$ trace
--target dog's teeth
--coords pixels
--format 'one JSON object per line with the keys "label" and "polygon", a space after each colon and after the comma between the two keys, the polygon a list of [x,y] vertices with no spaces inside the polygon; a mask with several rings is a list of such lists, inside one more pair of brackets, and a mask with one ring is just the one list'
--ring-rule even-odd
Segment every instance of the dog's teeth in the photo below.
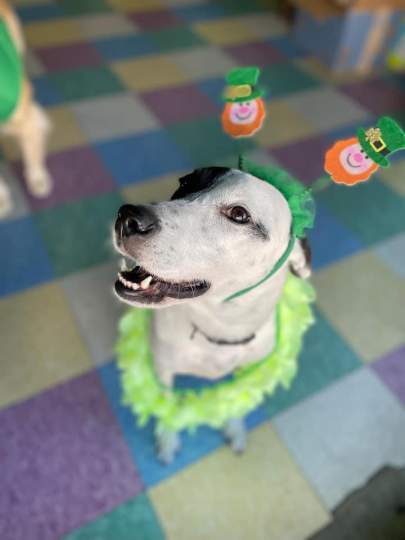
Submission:
{"label": "dog's teeth", "polygon": [[118,275],[118,278],[121,283],[128,288],[135,290],[139,289],[140,285],[136,283],[129,281],[124,278],[120,272]]}
{"label": "dog's teeth", "polygon": [[142,289],[147,289],[149,286],[153,278],[151,277],[153,276],[149,276],[143,280],[140,285]]}
{"label": "dog's teeth", "polygon": [[125,271],[128,270],[127,266],[127,262],[125,258],[122,258],[120,262],[120,269],[121,271]]}

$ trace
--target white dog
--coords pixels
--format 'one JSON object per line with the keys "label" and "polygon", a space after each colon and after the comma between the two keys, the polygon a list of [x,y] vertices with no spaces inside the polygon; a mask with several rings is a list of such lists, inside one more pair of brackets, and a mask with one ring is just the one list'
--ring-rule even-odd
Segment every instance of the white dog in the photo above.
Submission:
{"label": "white dog", "polygon": [[[140,206],[124,205],[119,211],[114,237],[116,249],[132,262],[132,267],[119,273],[114,289],[120,300],[133,306],[159,308],[154,314],[152,325],[152,348],[155,368],[163,384],[170,387],[176,374],[190,374],[210,379],[217,379],[252,361],[260,359],[272,351],[275,343],[275,308],[280,297],[289,267],[299,276],[306,278],[310,275],[309,252],[302,241],[296,241],[284,264],[267,280],[247,293],[224,302],[226,298],[260,281],[285,254],[290,241],[292,216],[286,199],[275,187],[241,170],[213,167],[197,170],[180,180],[180,186],[169,202]],[[158,434],[158,455],[163,461],[170,462],[179,446],[178,435],[168,432]],[[235,451],[242,451],[245,445],[245,434],[242,420],[232,419],[225,428],[225,435]]]}
{"label": "white dog", "polygon": [[[22,153],[25,177],[28,189],[33,195],[43,197],[48,195],[52,187],[51,178],[45,166],[46,142],[48,133],[50,129],[50,123],[43,109],[33,100],[32,87],[22,69],[22,57],[24,53],[25,47],[22,31],[18,19],[8,4],[4,0],[0,0],[0,107],[5,116],[0,123],[0,133],[14,137],[18,144]],[[4,179],[0,177],[0,217],[6,215],[13,208],[9,189]],[[18,83],[9,85],[10,73],[20,73]]]}

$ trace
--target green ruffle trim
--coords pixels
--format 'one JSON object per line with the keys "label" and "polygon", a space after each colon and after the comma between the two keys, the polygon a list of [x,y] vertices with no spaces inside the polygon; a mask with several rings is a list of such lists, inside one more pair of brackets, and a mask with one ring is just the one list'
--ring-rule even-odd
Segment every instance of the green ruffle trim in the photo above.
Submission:
{"label": "green ruffle trim", "polygon": [[315,295],[312,286],[306,282],[289,274],[277,310],[277,331],[276,344],[272,353],[259,361],[236,370],[231,378],[200,390],[186,389],[170,389],[163,387],[154,371],[149,341],[149,330],[151,310],[143,309],[131,309],[120,319],[117,352],[123,390],[123,402],[131,407],[137,417],[140,425],[144,425],[150,417],[157,417],[157,428],[178,431],[186,428],[191,429],[203,424],[218,428],[222,426],[228,419],[242,417],[259,405],[266,396],[272,394],[278,385],[288,388],[297,370],[297,357],[300,351],[304,333],[314,321],[310,304],[314,301]]}
{"label": "green ruffle trim", "polygon": [[268,165],[259,165],[241,156],[239,158],[239,166],[240,170],[244,171],[270,184],[280,191],[287,201],[292,215],[292,235],[302,239],[306,234],[306,229],[313,227],[315,216],[315,205],[310,189],[306,187],[292,177],[284,170],[274,166]]}

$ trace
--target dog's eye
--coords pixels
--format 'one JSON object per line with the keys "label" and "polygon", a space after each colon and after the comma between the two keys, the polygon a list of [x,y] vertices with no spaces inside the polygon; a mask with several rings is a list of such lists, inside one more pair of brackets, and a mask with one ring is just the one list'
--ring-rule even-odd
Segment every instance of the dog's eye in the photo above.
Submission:
{"label": "dog's eye", "polygon": [[246,209],[240,206],[233,206],[235,207],[228,208],[225,213],[229,219],[237,223],[242,224],[248,223],[251,220],[250,215]]}

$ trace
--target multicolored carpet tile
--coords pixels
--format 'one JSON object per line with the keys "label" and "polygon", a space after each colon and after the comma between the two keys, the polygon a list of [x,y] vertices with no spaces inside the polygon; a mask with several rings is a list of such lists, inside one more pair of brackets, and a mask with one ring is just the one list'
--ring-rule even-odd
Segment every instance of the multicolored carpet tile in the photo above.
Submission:
{"label": "multicolored carpet tile", "polygon": [[[354,188],[331,187],[317,195],[318,218],[310,237],[313,251],[314,283],[317,289],[316,323],[306,337],[297,378],[289,391],[279,390],[248,418],[249,444],[244,456],[234,456],[216,431],[204,427],[192,435],[183,433],[183,450],[174,463],[166,468],[156,461],[152,423],[140,429],[128,408],[121,404],[121,392],[114,354],[117,321],[124,308],[112,296],[111,286],[117,266],[109,235],[117,209],[123,202],[165,199],[174,189],[177,177],[194,166],[235,163],[240,149],[259,161],[277,163],[309,185],[322,173],[323,151],[338,137],[351,135],[358,124],[368,125],[383,112],[405,121],[405,85],[401,77],[384,73],[363,79],[333,76],[292,42],[286,22],[268,9],[271,2],[247,0],[17,0],[16,5],[28,43],[27,66],[38,98],[54,123],[48,162],[56,187],[47,199],[32,198],[24,188],[20,157],[11,141],[2,140],[1,173],[12,186],[14,212],[0,223],[0,408],[0,540],[247,540],[305,540],[330,522],[333,508],[385,464],[405,465],[405,159],[400,157],[368,183]],[[246,143],[237,144],[222,133],[219,120],[224,75],[231,67],[259,64],[268,98],[268,119],[262,131]]]}

